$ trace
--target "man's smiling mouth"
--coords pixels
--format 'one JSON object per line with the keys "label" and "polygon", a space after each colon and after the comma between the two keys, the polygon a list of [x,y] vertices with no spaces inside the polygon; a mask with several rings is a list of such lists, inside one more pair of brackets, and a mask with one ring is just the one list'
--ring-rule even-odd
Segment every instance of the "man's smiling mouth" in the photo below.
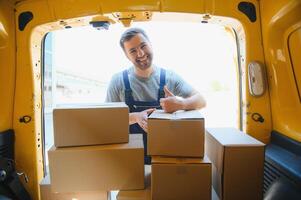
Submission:
{"label": "man's smiling mouth", "polygon": [[145,58],[136,59],[137,62],[142,64],[146,64],[148,60],[149,57],[147,56],[143,57]]}

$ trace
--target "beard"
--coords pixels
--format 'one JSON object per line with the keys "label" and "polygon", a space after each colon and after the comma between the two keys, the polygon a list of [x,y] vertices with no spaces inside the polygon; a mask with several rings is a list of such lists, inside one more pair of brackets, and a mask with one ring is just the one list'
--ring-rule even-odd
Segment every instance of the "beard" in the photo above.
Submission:
{"label": "beard", "polygon": [[136,59],[135,60],[135,66],[137,67],[141,70],[145,70],[151,67],[152,63],[152,60],[153,58],[151,54],[148,54],[144,60]]}

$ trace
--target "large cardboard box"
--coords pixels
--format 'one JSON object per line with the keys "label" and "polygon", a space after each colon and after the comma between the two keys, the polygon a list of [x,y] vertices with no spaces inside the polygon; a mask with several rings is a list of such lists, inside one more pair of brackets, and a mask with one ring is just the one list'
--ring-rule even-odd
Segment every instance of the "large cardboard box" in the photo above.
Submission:
{"label": "large cardboard box", "polygon": [[63,193],[59,193],[51,192],[51,188],[50,177],[48,174],[47,176],[43,178],[40,184],[40,192],[41,200],[76,200],[107,200],[108,198],[108,192],[104,191],[99,191],[81,192]]}
{"label": "large cardboard box", "polygon": [[126,143],[128,142],[129,128],[129,111],[127,105],[124,103],[107,103],[102,105],[96,106],[90,106],[78,108],[58,108],[53,110],[54,145],[57,147],[91,145],[103,144]]}
{"label": "large cardboard box", "polygon": [[149,155],[169,156],[186,157],[200,157],[200,158],[204,156],[204,119],[200,113],[200,112],[195,110],[191,111],[178,111],[172,114],[166,113],[162,110],[156,110],[149,116],[148,121],[148,145],[147,150]]}
{"label": "large cardboard box", "polygon": [[152,166],[151,185],[151,189],[152,199],[157,200],[182,200],[186,199],[193,200],[211,200],[211,162],[205,157],[202,159],[174,158],[152,157]]}
{"label": "large cardboard box", "polygon": [[213,180],[213,186],[220,199],[229,200],[237,199],[252,200],[262,199],[263,197],[262,191],[263,181],[264,153],[264,144],[248,135],[233,128],[213,128],[211,129],[207,129],[205,139],[206,154],[212,162]]}
{"label": "large cardboard box", "polygon": [[151,200],[151,165],[145,165],[145,189],[143,190],[133,190],[123,191],[119,191],[116,199],[119,200]]}
{"label": "large cardboard box", "polygon": [[144,153],[142,135],[140,134],[131,134],[130,136],[129,143],[108,145],[57,148],[53,147],[48,151],[50,173],[53,192],[69,192],[103,190],[123,190],[144,189]]}

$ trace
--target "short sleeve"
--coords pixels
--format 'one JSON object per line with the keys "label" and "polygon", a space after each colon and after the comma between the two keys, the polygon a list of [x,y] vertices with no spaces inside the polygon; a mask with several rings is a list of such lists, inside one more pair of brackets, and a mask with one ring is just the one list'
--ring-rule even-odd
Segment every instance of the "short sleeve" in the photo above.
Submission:
{"label": "short sleeve", "polygon": [[118,74],[113,75],[109,84],[107,91],[105,102],[121,102],[123,101],[122,97],[123,91],[123,85],[121,77],[119,76],[121,76],[118,72]]}
{"label": "short sleeve", "polygon": [[170,70],[169,75],[167,82],[169,88],[173,93],[174,95],[179,96],[185,98],[189,97],[196,93],[196,90],[189,84],[180,76],[174,72]]}

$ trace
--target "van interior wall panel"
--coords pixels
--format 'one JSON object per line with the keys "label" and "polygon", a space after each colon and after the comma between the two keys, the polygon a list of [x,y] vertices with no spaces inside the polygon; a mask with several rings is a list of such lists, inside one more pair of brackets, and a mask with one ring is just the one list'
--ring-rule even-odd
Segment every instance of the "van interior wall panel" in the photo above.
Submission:
{"label": "van interior wall panel", "polygon": [[14,8],[13,4],[8,1],[0,1],[0,132],[5,130],[12,129],[13,125],[12,121],[13,117],[13,106],[15,82],[15,50],[16,52],[15,45],[15,31],[14,12]]}
{"label": "van interior wall panel", "polygon": [[[243,117],[243,130],[264,142],[269,140],[271,129],[270,103],[268,90],[262,97],[254,97],[250,95],[248,88],[247,66],[249,62],[255,60],[264,63],[264,53],[263,55],[260,21],[259,1],[255,0],[249,1],[255,5],[257,14],[257,21],[251,22],[247,16],[238,10],[239,0],[210,1],[206,0],[200,1],[193,0],[181,1],[166,0],[118,1],[103,1],[95,0],[89,1],[81,0],[77,1],[59,0],[24,0],[17,3],[15,7],[15,17],[17,20],[20,13],[29,11],[33,14],[33,18],[22,31],[18,29],[18,20],[15,25],[18,50],[16,56],[16,78],[13,125],[16,135],[16,158],[17,169],[26,173],[29,178],[29,182],[25,184],[34,199],[38,199],[39,195],[38,183],[42,179],[43,173],[43,163],[41,141],[41,125],[42,127],[41,116],[42,105],[41,98],[41,47],[43,36],[48,32],[60,27],[59,21],[64,20],[68,25],[68,19],[80,17],[87,17],[97,14],[103,14],[115,12],[150,11],[163,12],[179,12],[207,14],[229,17],[238,20],[242,25],[242,27],[236,27],[235,31],[240,34],[245,32],[245,44],[240,44],[244,47],[240,52],[240,56],[242,83],[243,105],[242,109]],[[251,114],[256,112],[260,113],[265,119],[262,124],[251,119]],[[29,115],[32,119],[29,123],[20,123],[19,118],[25,115]]]}
{"label": "van interior wall panel", "polygon": [[267,145],[266,149],[265,164],[265,180],[264,189],[266,193],[265,199],[300,199],[300,176],[301,178],[300,161],[301,123],[300,122],[301,116],[300,85],[301,74],[300,65],[301,61],[300,56],[296,55],[300,51],[301,45],[301,38],[300,34],[301,22],[301,2],[298,0],[279,0],[272,3],[268,0],[260,0],[260,9],[263,10],[262,15],[262,30],[264,50],[267,69],[271,103],[271,109],[273,129],[271,143]]}
{"label": "van interior wall panel", "polygon": [[[301,143],[294,140],[280,133],[273,131],[271,135],[271,143],[266,146],[265,156],[264,177],[264,185],[265,199],[282,199],[281,196],[287,196],[288,199],[300,199],[301,191]],[[291,196],[296,196],[293,198],[288,198]]]}
{"label": "van interior wall panel", "polygon": [[[295,68],[300,68],[300,66],[292,66],[293,63],[290,59],[290,51],[296,52],[300,52],[301,42],[295,43],[289,47],[289,38],[292,33],[301,27],[301,1],[297,0],[290,0],[292,1],[285,0],[273,1],[273,3],[268,0],[260,0],[260,6],[262,11],[262,19],[263,41],[266,61],[268,72],[268,78],[270,93],[272,119],[273,129],[291,138],[300,142],[301,140],[301,125],[300,121],[301,117],[301,104],[298,92],[296,77],[300,79],[301,77],[300,70],[292,70]],[[293,59],[300,59],[300,56]]]}

